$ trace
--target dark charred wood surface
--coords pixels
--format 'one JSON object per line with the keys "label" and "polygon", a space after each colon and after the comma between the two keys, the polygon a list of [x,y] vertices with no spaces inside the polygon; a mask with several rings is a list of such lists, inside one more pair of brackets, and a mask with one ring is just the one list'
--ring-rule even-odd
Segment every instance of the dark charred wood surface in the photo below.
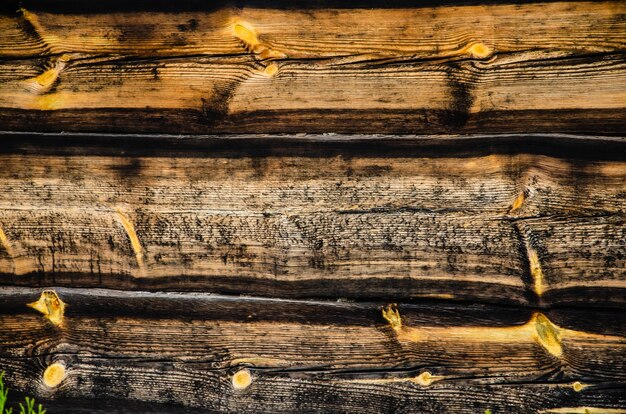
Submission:
{"label": "dark charred wood surface", "polygon": [[[296,411],[345,412],[417,412],[444,411],[464,413],[491,412],[533,412],[572,407],[618,408],[625,406],[626,321],[624,311],[563,309],[539,312],[528,309],[430,301],[388,307],[383,303],[360,303],[241,298],[202,294],[127,292],[93,289],[56,289],[56,295],[68,305],[61,321],[57,326],[24,304],[37,300],[40,289],[4,288],[0,292],[0,364],[9,374],[9,385],[45,401],[51,412],[106,412],[108,404],[116,408],[110,412],[131,412],[146,403],[146,412],[182,412],[196,407],[209,411],[236,412],[292,412]],[[51,365],[61,370],[58,385],[44,374]],[[389,321],[391,312],[397,312],[401,326]],[[244,371],[251,381],[238,382]]]}

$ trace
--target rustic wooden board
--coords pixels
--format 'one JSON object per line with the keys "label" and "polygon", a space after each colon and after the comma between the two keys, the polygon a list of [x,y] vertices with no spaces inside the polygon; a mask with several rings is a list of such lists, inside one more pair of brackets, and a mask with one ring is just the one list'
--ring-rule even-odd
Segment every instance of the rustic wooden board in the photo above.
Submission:
{"label": "rustic wooden board", "polygon": [[434,157],[416,154],[401,155],[381,149],[375,154],[364,155],[347,149],[334,155],[295,154],[231,156],[228,149],[199,157],[192,148],[170,157],[151,155],[124,156],[81,153],[39,155],[16,148],[1,154],[3,191],[0,195],[0,227],[3,233],[0,266],[4,283],[32,286],[51,285],[209,291],[285,297],[380,297],[394,300],[430,296],[497,302],[547,304],[562,303],[619,304],[624,302],[626,168],[622,143],[616,159],[590,160],[521,153],[469,156],[462,154]]}
{"label": "rustic wooden board", "polygon": [[229,7],[228,1],[217,7],[204,4],[204,10],[185,11],[187,4],[176,4],[171,7],[179,13],[132,10],[134,1],[115,5],[105,13],[93,14],[95,7],[56,1],[43,6],[31,1],[20,1],[22,7],[17,6],[0,18],[4,34],[0,42],[0,55],[15,57],[28,57],[68,53],[103,54],[156,57],[245,54],[243,29],[233,27],[238,24],[253,29],[262,44],[276,53],[266,57],[279,58],[278,53],[292,59],[351,57],[370,55],[383,58],[422,59],[468,55],[472,52],[460,50],[467,44],[482,42],[501,53],[525,51],[556,50],[566,54],[594,53],[623,51],[625,23],[619,19],[626,10],[621,2],[563,2],[532,4],[470,5],[451,7],[425,7],[406,2],[411,7],[395,8],[390,2],[378,4],[376,8],[310,8],[304,2],[292,3],[288,9],[275,1],[270,1],[262,8],[250,1],[243,7]]}
{"label": "rustic wooden board", "polygon": [[381,9],[330,9],[230,7],[178,13],[123,11],[94,14],[84,12],[84,7],[62,5],[42,10],[23,8],[0,17],[0,84],[0,125],[11,130],[225,133],[328,132],[360,133],[533,132],[567,132],[620,133],[624,132],[626,23],[624,2],[568,2]]}
{"label": "rustic wooden board", "polygon": [[[553,310],[538,314],[526,309],[465,304],[457,305],[429,301],[397,307],[402,326],[396,327],[385,319],[382,304],[238,298],[201,294],[125,292],[90,289],[55,289],[67,306],[62,323],[57,327],[24,304],[38,299],[39,289],[3,288],[0,292],[0,366],[8,372],[12,386],[43,399],[54,409],[54,399],[76,401],[75,410],[90,399],[124,399],[232,412],[290,412],[302,410],[334,411],[443,410],[458,412],[533,412],[563,407],[625,408],[626,314],[622,311]],[[50,386],[50,378],[41,379],[45,369],[55,363],[63,366],[60,384]],[[243,369],[251,373],[251,383],[241,389],[233,388],[233,375]]]}
{"label": "rustic wooden board", "polygon": [[227,0],[215,3],[197,0],[109,0],[93,3],[74,0],[13,0],[0,3],[0,371],[6,371],[13,398],[35,396],[51,413],[300,413],[626,413],[626,3],[622,1],[328,0]]}

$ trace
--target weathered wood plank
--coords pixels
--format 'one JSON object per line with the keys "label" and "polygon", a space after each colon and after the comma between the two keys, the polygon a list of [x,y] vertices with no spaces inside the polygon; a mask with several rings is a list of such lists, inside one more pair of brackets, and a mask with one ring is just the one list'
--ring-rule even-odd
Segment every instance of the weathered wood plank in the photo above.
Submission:
{"label": "weathered wood plank", "polygon": [[[314,58],[351,58],[359,60],[358,55],[405,60],[476,56],[482,58],[494,51],[498,53],[556,51],[560,55],[623,51],[626,24],[621,18],[626,10],[620,1],[588,2],[563,2],[532,4],[471,5],[446,7],[426,7],[396,8],[310,9],[294,4],[287,8],[270,8],[245,7],[228,7],[227,3],[216,9],[208,5],[202,10],[184,11],[186,4],[176,5],[180,12],[126,12],[130,2],[103,14],[93,14],[80,5],[49,4],[42,10],[30,9],[27,1],[11,15],[0,15],[0,26],[4,30],[0,42],[0,56],[21,57],[69,53],[110,54],[137,56],[232,55],[253,52],[263,58],[309,59]],[[487,49],[472,47],[480,42]]]}
{"label": "weathered wood plank", "polygon": [[[271,413],[316,412],[351,413],[356,411],[369,413],[394,412],[411,413],[438,412],[469,414],[492,412],[538,413],[623,414],[626,404],[624,383],[600,383],[582,392],[573,391],[571,383],[557,384],[519,384],[479,385],[466,380],[453,381],[445,386],[436,383],[425,390],[409,381],[385,383],[362,383],[357,380],[293,374],[270,373],[254,379],[254,386],[242,392],[234,390],[227,377],[193,367],[182,369],[169,367],[164,370],[157,364],[128,362],[127,369],[120,368],[111,360],[96,359],[77,368],[76,373],[84,381],[72,380],[67,386],[70,390],[58,392],[64,396],[59,400],[42,400],[51,413],[187,413],[197,408],[209,412],[246,413]],[[163,403],[166,401],[185,402],[188,406]],[[97,395],[105,398],[86,398],[82,394]],[[106,369],[110,374],[103,374],[101,369]],[[82,387],[83,392],[73,391]],[[173,370],[178,374],[169,373]]]}
{"label": "weathered wood plank", "polygon": [[[393,317],[395,309],[372,303],[316,302],[224,297],[202,294],[127,293],[94,289],[56,289],[58,294],[67,304],[62,322],[58,327],[24,305],[37,299],[39,290],[3,288],[0,292],[0,366],[9,372],[10,386],[45,399],[123,399],[227,411],[244,410],[292,412],[299,409],[376,411],[388,409],[426,411],[438,408],[453,412],[481,412],[488,408],[520,413],[562,407],[590,406],[624,409],[626,322],[624,311],[551,310],[541,314],[522,309],[465,304],[455,305],[425,301],[420,304],[398,306],[397,320]],[[55,363],[61,373],[59,383],[51,383],[54,375],[42,380],[43,372]],[[250,385],[243,374],[233,380],[234,375],[246,369],[251,375]],[[529,398],[530,393],[539,393],[542,397]]]}
{"label": "weathered wood plank", "polygon": [[[523,132],[545,131],[619,133],[624,129],[623,109],[626,105],[623,81],[624,60],[622,55],[613,55],[600,59],[549,59],[545,64],[493,62],[482,65],[433,63],[329,65],[315,62],[283,62],[279,68],[274,62],[271,76],[249,58],[190,58],[159,61],[78,62],[70,66],[56,62],[54,67],[66,67],[58,84],[41,87],[39,79],[41,61],[4,61],[0,68],[0,122],[7,130],[70,130],[175,132],[270,132],[427,133],[500,131]],[[514,119],[524,123],[522,127],[509,124]],[[359,123],[364,117],[374,122]]]}
{"label": "weathered wood plank", "polygon": [[[0,371],[7,371],[9,387],[43,401],[50,412],[304,412],[597,413],[626,412],[626,155],[623,133],[626,127],[626,3],[618,1],[484,2],[345,0],[227,0],[221,3],[111,0],[92,5],[72,0],[25,0],[0,4],[0,131],[0,187]],[[73,135],[18,131],[98,131]],[[400,135],[343,136],[327,132]],[[124,136],[102,135],[102,131],[125,132]],[[132,135],[128,132],[188,135]]]}
{"label": "weathered wood plank", "polygon": [[[225,9],[202,13],[127,13],[87,15],[21,11],[18,16],[3,16],[6,33],[0,41],[0,54],[11,58],[0,62],[0,123],[5,129],[198,133],[247,132],[444,133],[448,132],[533,131],[620,133],[624,130],[624,54],[626,39],[623,2],[559,2],[542,4],[470,6],[406,9],[339,9],[335,10]],[[23,33],[24,41],[15,40]]]}
{"label": "weathered wood plank", "polygon": [[348,152],[338,156],[255,156],[235,158],[215,154],[211,157],[131,157],[84,155],[1,155],[3,191],[0,197],[0,224],[3,234],[0,265],[4,283],[43,286],[50,284],[153,289],[208,289],[212,291],[295,297],[364,297],[407,298],[436,295],[452,298],[521,303],[552,303],[577,302],[607,304],[623,302],[624,281],[626,164],[621,160],[589,161],[525,154],[505,154],[474,157],[415,157],[357,156]]}

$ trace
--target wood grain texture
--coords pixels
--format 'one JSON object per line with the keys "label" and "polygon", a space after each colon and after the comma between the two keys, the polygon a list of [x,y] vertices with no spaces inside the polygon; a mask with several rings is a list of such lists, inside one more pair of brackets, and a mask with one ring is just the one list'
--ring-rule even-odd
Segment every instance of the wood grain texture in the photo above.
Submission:
{"label": "wood grain texture", "polygon": [[11,0],[0,3],[0,371],[5,371],[12,398],[35,396],[51,413],[428,413],[626,413],[626,3],[622,1],[333,0],[227,0],[223,1],[109,0],[93,3],[74,0]]}
{"label": "wood grain texture", "polygon": [[[494,411],[535,412],[539,409],[584,406],[624,409],[626,326],[623,311],[552,310],[544,313],[540,322],[526,309],[472,305],[454,305],[425,301],[420,304],[398,306],[403,328],[395,331],[383,317],[382,304],[298,301],[228,297],[200,294],[127,293],[94,289],[55,289],[68,306],[62,326],[55,326],[24,305],[38,298],[38,289],[4,288],[0,293],[0,365],[9,372],[10,385],[46,400],[51,408],[71,402],[77,410],[89,400],[116,399],[152,403],[227,412],[360,411],[403,411],[418,412],[443,410],[462,413]],[[45,369],[54,363],[63,365],[63,378],[58,386],[47,386],[40,380]],[[233,375],[243,369],[251,373],[251,384],[241,390],[233,389]],[[543,340],[555,340],[563,353],[554,356]]]}
{"label": "wood grain texture", "polygon": [[100,14],[73,12],[61,6],[63,13],[23,9],[1,17],[0,60],[0,123],[5,129],[137,132],[240,133],[314,132],[371,133],[572,132],[623,133],[626,84],[623,80],[626,34],[624,2],[558,2],[541,4],[464,6],[387,9],[288,9],[247,7],[176,13],[119,11]]}
{"label": "wood grain texture", "polygon": [[211,157],[175,156],[24,155],[11,151],[1,155],[3,191],[0,197],[0,226],[4,234],[0,257],[3,283],[40,286],[51,285],[208,291],[289,297],[380,297],[394,300],[436,295],[448,298],[530,304],[583,303],[608,305],[623,303],[624,282],[626,163],[616,160],[585,160],[524,153],[475,156],[422,157],[381,154],[364,156],[348,152],[336,156],[252,155],[239,158],[214,153]]}
{"label": "wood grain texture", "polygon": [[[623,51],[625,25],[619,16],[626,10],[621,2],[562,2],[535,4],[472,5],[451,7],[441,7],[325,9],[300,9],[296,6],[288,9],[248,7],[224,7],[212,11],[208,4],[205,11],[173,13],[155,12],[125,12],[132,4],[119,5],[116,13],[92,14],[84,9],[76,13],[60,2],[41,11],[30,9],[26,0],[22,8],[16,7],[14,15],[3,15],[0,21],[6,31],[0,46],[0,55],[15,57],[29,57],[67,53],[110,54],[137,56],[232,55],[246,53],[242,46],[243,36],[235,31],[234,25],[242,24],[254,30],[260,42],[273,50],[294,59],[345,57],[370,54],[380,57],[431,58],[470,55],[471,50],[461,51],[466,44],[483,42],[503,53],[533,50],[558,50],[573,54]],[[184,10],[185,4],[173,6]]]}

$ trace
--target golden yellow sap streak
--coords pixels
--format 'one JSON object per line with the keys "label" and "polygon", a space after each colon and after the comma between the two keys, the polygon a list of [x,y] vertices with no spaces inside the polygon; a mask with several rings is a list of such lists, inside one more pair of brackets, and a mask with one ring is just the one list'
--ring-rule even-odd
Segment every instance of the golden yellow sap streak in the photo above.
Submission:
{"label": "golden yellow sap streak", "polygon": [[516,198],[513,202],[508,212],[509,213],[515,212],[517,210],[522,207],[523,204],[526,198],[526,194],[523,190]]}
{"label": "golden yellow sap streak", "polygon": [[417,294],[410,296],[413,298],[426,298],[445,299],[455,299],[455,295],[451,294],[439,293],[427,293],[423,294]]}
{"label": "golden yellow sap streak", "polygon": [[426,387],[437,381],[443,380],[445,378],[442,376],[433,376],[430,372],[426,371],[415,377],[397,378],[382,378],[360,379],[353,379],[349,382],[368,384],[382,384],[387,383],[410,382],[415,383],[421,386]]}
{"label": "golden yellow sap streak", "polygon": [[530,273],[533,281],[533,289],[538,296],[541,296],[545,291],[543,274],[538,255],[537,251],[528,243],[526,247],[527,250],[530,269]]}
{"label": "golden yellow sap streak", "polygon": [[230,361],[230,365],[233,366],[241,365],[264,366],[289,365],[289,361],[282,359],[275,358],[257,357],[252,357],[248,358],[237,358]]}
{"label": "golden yellow sap streak", "polygon": [[133,224],[119,208],[115,211],[120,222],[124,228],[128,236],[131,243],[131,246],[135,254],[137,262],[139,268],[143,270],[143,250],[139,240]]}
{"label": "golden yellow sap streak", "polygon": [[40,296],[39,300],[35,302],[26,305],[40,312],[55,325],[60,326],[63,324],[64,312],[66,305],[53,290],[44,290]]}
{"label": "golden yellow sap streak", "polygon": [[22,16],[32,27],[37,33],[41,38],[42,35],[42,31],[43,33],[42,27],[37,16],[33,13],[29,12],[29,11],[22,7],[18,10],[21,12]]}
{"label": "golden yellow sap streak", "polygon": [[556,357],[561,357],[563,353],[562,344],[563,339],[571,338],[597,340],[605,340],[626,341],[626,338],[613,336],[586,333],[562,328],[554,324],[544,315],[538,312],[533,313],[529,321],[523,325],[507,327],[425,327],[416,328],[404,326],[396,306],[392,304],[383,309],[383,317],[394,331],[399,342],[423,342],[435,340],[448,342],[467,343],[529,343],[534,342],[540,345],[550,354]]}
{"label": "golden yellow sap streak", "polygon": [[23,258],[16,256],[16,255],[8,238],[2,227],[0,225],[0,244],[7,253],[11,259],[13,266],[13,271],[15,275],[21,275],[27,273],[27,267],[25,263]]}
{"label": "golden yellow sap streak", "polygon": [[34,100],[28,103],[27,109],[41,110],[44,111],[50,110],[63,109],[72,107],[71,100],[71,95],[64,93],[54,92],[56,93],[48,93],[41,95],[36,96]]}
{"label": "golden yellow sap streak", "polygon": [[59,38],[55,36],[46,34],[43,26],[40,22],[38,16],[34,13],[30,12],[24,8],[20,8],[19,11],[22,17],[34,30],[39,38],[41,39],[47,48],[50,53],[59,53],[58,47],[55,47],[56,44],[60,44]]}
{"label": "golden yellow sap streak", "polygon": [[532,289],[539,298],[547,289],[545,285],[544,276],[540,261],[539,255],[537,251],[533,246],[531,242],[532,236],[531,234],[527,234],[516,225],[515,226],[522,235],[529,266],[529,272],[532,279]]}
{"label": "golden yellow sap streak", "polygon": [[13,259],[14,255],[12,248],[7,236],[6,235],[1,226],[0,228],[0,243],[9,256]]}

